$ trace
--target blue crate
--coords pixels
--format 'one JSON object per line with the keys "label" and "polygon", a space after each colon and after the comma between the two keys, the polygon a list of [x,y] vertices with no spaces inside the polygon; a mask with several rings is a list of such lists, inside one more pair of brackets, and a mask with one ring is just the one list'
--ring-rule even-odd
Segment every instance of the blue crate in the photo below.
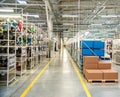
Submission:
{"label": "blue crate", "polygon": [[82,41],[81,44],[81,48],[93,48],[93,41]]}
{"label": "blue crate", "polygon": [[96,56],[104,56],[104,50],[98,50],[94,49],[93,52],[95,53],[92,53]]}
{"label": "blue crate", "polygon": [[93,46],[93,48],[100,49],[104,49],[105,45],[105,43],[101,41],[94,41]]}
{"label": "blue crate", "polygon": [[100,57],[100,60],[111,60],[109,57],[105,57],[104,59],[104,57]]}
{"label": "blue crate", "polygon": [[92,50],[93,49],[82,49],[82,56],[92,56],[93,55]]}

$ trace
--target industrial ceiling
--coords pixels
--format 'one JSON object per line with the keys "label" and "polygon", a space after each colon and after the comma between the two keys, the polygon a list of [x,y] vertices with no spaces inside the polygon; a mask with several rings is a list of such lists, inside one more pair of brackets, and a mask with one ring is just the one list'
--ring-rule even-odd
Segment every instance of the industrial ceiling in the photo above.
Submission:
{"label": "industrial ceiling", "polygon": [[21,1],[26,1],[26,4],[20,4],[18,1],[18,0],[0,0],[0,6],[1,8],[6,7],[23,8],[23,14],[29,13],[31,14],[35,14],[39,15],[39,18],[32,17],[28,18],[28,22],[36,23],[40,23],[43,30],[47,31],[47,23],[45,5],[45,1],[48,1],[52,10],[53,19],[52,17],[53,23],[53,32],[56,33],[60,33],[60,36],[63,37],[69,37],[67,38],[74,37],[79,32],[80,34],[84,34],[84,33],[89,31],[90,34],[86,37],[89,38],[104,38],[102,37],[109,38],[114,38],[114,34],[117,33],[119,33],[120,27],[120,0],[19,0]]}

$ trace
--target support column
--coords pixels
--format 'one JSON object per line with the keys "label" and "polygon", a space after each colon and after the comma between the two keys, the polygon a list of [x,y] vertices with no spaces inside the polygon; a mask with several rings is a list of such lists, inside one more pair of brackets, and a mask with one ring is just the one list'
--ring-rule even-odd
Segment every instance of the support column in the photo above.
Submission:
{"label": "support column", "polygon": [[49,12],[48,2],[45,0],[45,5],[46,11],[47,25],[48,26],[47,30],[48,34],[48,41],[49,39],[48,44],[49,49],[48,52],[48,58],[52,57],[51,56],[51,40],[53,28],[52,15],[50,11]]}

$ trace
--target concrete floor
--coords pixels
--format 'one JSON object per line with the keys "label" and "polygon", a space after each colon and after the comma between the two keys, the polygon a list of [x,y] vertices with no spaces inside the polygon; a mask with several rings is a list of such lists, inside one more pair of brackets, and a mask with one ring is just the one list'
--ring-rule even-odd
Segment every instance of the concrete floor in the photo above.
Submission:
{"label": "concrete floor", "polygon": [[[49,66],[44,72],[43,74],[34,85],[30,90],[25,97],[87,97],[83,88],[80,82],[76,73],[73,68],[69,59],[67,53],[65,49],[63,49],[63,50],[59,55],[59,51],[53,61]],[[85,79],[83,78],[85,81],[85,83],[90,92],[92,97],[120,97],[120,84],[112,83],[114,84],[108,83],[103,84],[101,83],[97,83],[93,84],[87,83]],[[0,97],[20,97],[21,94],[35,77],[38,73],[39,72],[40,72],[44,65],[45,63],[46,65],[47,61],[43,64],[41,64],[41,66],[38,71],[29,76],[25,76],[19,80],[16,84],[7,88],[5,87],[0,87]],[[120,66],[114,65],[113,64],[113,69],[116,69],[119,73],[120,71]],[[120,79],[120,76],[119,77]]]}

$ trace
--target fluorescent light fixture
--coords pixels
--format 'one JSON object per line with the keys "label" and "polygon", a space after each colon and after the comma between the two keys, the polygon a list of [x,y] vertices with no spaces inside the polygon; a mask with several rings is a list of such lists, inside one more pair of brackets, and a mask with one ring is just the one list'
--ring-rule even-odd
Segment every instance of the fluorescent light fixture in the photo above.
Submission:
{"label": "fluorescent light fixture", "polygon": [[21,18],[21,15],[19,14],[12,14],[6,15],[0,14],[0,17],[7,18]]}
{"label": "fluorescent light fixture", "polygon": [[68,14],[63,14],[62,17],[74,17],[72,18],[77,17],[78,17],[78,15],[74,15],[70,14],[72,15]]}
{"label": "fluorescent light fixture", "polygon": [[91,26],[101,26],[103,24],[91,24]]}
{"label": "fluorescent light fixture", "polygon": [[47,23],[44,22],[42,22],[38,24],[42,25],[45,25]]}
{"label": "fluorescent light fixture", "polygon": [[120,17],[120,15],[100,15],[100,17],[105,18],[113,18]]}
{"label": "fluorescent light fixture", "polygon": [[33,17],[38,18],[39,18],[39,15],[29,14],[23,14],[23,16]]}
{"label": "fluorescent light fixture", "polygon": [[28,3],[24,0],[17,0],[18,3],[22,4],[26,4]]}
{"label": "fluorescent light fixture", "polygon": [[75,24],[71,23],[63,23],[63,25],[67,25],[70,26],[68,25],[72,26]]}
{"label": "fluorescent light fixture", "polygon": [[0,12],[14,12],[14,10],[12,9],[8,9],[2,8],[4,9],[0,9]]}

